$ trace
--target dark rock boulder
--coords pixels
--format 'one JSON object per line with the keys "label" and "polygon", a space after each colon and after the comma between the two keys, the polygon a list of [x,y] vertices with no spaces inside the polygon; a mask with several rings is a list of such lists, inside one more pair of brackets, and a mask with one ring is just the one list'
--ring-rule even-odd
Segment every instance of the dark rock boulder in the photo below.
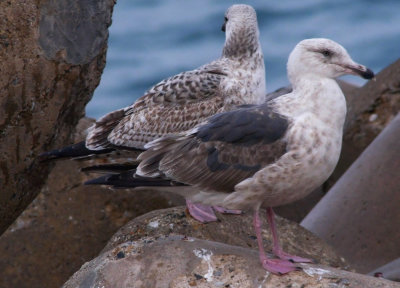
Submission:
{"label": "dark rock boulder", "polygon": [[0,235],[6,229],[38,194],[48,174],[50,168],[48,164],[42,165],[36,160],[38,154],[48,149],[68,143],[78,121],[84,113],[84,109],[100,79],[105,63],[108,33],[114,1],[110,0],[91,1],[34,1],[0,1],[0,60],[1,64],[0,93],[0,184],[1,188],[0,199]]}

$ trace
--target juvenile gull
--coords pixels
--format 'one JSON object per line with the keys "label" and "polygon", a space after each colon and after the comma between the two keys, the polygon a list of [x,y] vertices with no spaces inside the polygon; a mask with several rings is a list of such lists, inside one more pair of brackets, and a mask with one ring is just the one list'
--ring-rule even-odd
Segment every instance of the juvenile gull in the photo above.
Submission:
{"label": "juvenile gull", "polygon": [[[86,141],[57,150],[50,151],[41,155],[41,159],[50,159],[66,157],[80,157],[90,155],[107,153],[116,149],[143,149],[145,144],[160,137],[185,131],[194,127],[216,113],[231,110],[238,105],[247,104],[260,104],[264,102],[266,93],[264,63],[262,50],[260,46],[257,19],[255,10],[249,5],[233,5],[225,12],[225,21],[221,29],[226,32],[226,39],[221,58],[194,70],[181,73],[160,82],[150,89],[140,98],[130,106],[110,113],[99,119],[88,131]],[[188,207],[192,215],[197,219],[204,222],[217,219],[210,208],[188,202]]]}
{"label": "juvenile gull", "polygon": [[[195,189],[185,186],[177,187],[175,191],[183,194],[193,202],[208,205],[218,205],[232,209],[254,209],[254,226],[258,242],[261,263],[265,269],[274,273],[283,274],[296,269],[296,265],[291,262],[309,262],[310,260],[285,253],[281,248],[275,225],[272,207],[290,203],[303,197],[322,184],[330,175],[338,162],[342,140],[342,133],[346,112],[346,103],[343,93],[334,79],[345,74],[355,74],[367,79],[374,78],[373,72],[364,66],[354,62],[343,47],[329,39],[308,39],[300,42],[291,53],[287,64],[288,76],[293,88],[292,92],[260,105],[247,105],[236,110],[222,113],[212,116],[204,123],[180,135],[165,136],[146,145],[147,150],[138,157],[141,161],[135,174],[131,172],[109,177],[109,184],[129,183],[133,187],[137,181],[141,185],[193,185]],[[273,237],[273,252],[279,259],[268,259],[263,249],[259,213],[260,206],[267,206],[267,217]]]}

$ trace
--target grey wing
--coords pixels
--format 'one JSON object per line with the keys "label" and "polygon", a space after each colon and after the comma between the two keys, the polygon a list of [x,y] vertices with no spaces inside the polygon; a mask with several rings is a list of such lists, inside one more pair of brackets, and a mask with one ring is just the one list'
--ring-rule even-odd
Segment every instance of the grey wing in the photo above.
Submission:
{"label": "grey wing", "polygon": [[194,185],[202,189],[231,192],[236,184],[250,177],[265,166],[274,162],[286,152],[286,143],[284,139],[289,123],[287,119],[273,112],[269,106],[265,104],[261,106],[249,106],[238,110],[215,115],[205,124],[197,128],[195,132],[187,136],[171,136],[151,142],[148,150],[139,156],[141,162],[137,172],[146,176],[167,176],[174,180],[187,184]]}
{"label": "grey wing", "polygon": [[218,112],[223,107],[223,99],[220,89],[220,82],[227,75],[215,65],[209,65],[197,70],[190,71],[178,74],[162,81],[149,90],[131,106],[108,114],[98,121],[89,132],[86,142],[88,147],[92,149],[102,149],[109,146],[120,146],[130,148],[142,148],[148,142],[167,134],[181,132],[191,128],[202,121],[206,118]]}

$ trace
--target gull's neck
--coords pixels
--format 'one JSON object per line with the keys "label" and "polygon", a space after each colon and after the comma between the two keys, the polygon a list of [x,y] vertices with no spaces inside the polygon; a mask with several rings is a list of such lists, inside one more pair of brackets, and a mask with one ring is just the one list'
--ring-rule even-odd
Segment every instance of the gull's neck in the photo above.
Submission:
{"label": "gull's neck", "polygon": [[336,81],[334,79],[323,77],[318,77],[314,75],[304,75],[300,78],[298,78],[292,83],[293,89],[292,93],[276,98],[276,107],[281,113],[291,118],[295,119],[298,117],[302,117],[302,115],[312,113],[313,117],[317,118],[323,122],[332,125],[333,128],[342,129],[343,127],[346,114],[346,103],[344,95]]}
{"label": "gull's neck", "polygon": [[259,40],[259,32],[257,27],[248,27],[247,29],[243,29],[239,31],[233,32],[226,32],[230,34],[227,35],[225,43],[222,54],[222,57],[233,59],[242,58],[250,58],[254,56],[257,52],[262,54],[261,47]]}

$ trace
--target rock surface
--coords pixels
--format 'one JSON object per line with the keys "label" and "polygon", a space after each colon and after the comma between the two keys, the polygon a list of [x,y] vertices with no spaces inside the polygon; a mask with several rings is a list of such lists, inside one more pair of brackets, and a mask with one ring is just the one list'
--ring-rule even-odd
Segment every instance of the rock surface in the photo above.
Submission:
{"label": "rock surface", "polygon": [[[100,256],[87,263],[64,284],[63,288],[84,287],[175,287],[308,287],[400,287],[400,285],[390,281],[352,273],[320,265],[301,265],[303,270],[290,273],[284,276],[273,275],[263,270],[259,262],[257,251],[253,249],[256,245],[251,225],[251,215],[231,216],[221,215],[222,221],[217,223],[201,224],[186,216],[182,207],[150,212],[130,222],[113,237]],[[285,240],[283,244],[290,252],[313,257],[322,263],[338,266],[345,266],[344,262],[325,244],[297,225],[278,217],[278,228]],[[269,232],[263,231],[264,236],[270,240]]]}
{"label": "rock surface", "polygon": [[0,104],[0,235],[38,194],[48,175],[49,166],[40,164],[35,160],[38,154],[51,147],[60,146],[71,140],[70,136],[78,121],[83,115],[85,106],[99,82],[105,63],[108,33],[114,0],[72,1],[68,0],[52,1],[0,1],[0,56],[1,68],[0,91],[1,95]]}
{"label": "rock surface", "polygon": [[400,247],[398,242],[400,238],[400,193],[400,144],[400,112],[395,119],[384,130],[367,148],[332,188],[328,193],[314,208],[303,221],[302,225],[329,243],[351,263],[359,272],[366,273],[395,259],[400,256]]}
{"label": "rock surface", "polygon": [[[83,263],[96,256],[104,247],[112,235],[123,225],[133,218],[153,210],[184,204],[182,198],[150,191],[114,190],[98,186],[85,186],[81,184],[89,178],[79,170],[84,162],[66,160],[57,162],[41,192],[36,198],[0,238],[0,287],[16,287],[20,288],[47,287],[60,287]],[[79,123],[74,142],[80,142],[85,135],[85,130],[93,122],[84,117]]]}

